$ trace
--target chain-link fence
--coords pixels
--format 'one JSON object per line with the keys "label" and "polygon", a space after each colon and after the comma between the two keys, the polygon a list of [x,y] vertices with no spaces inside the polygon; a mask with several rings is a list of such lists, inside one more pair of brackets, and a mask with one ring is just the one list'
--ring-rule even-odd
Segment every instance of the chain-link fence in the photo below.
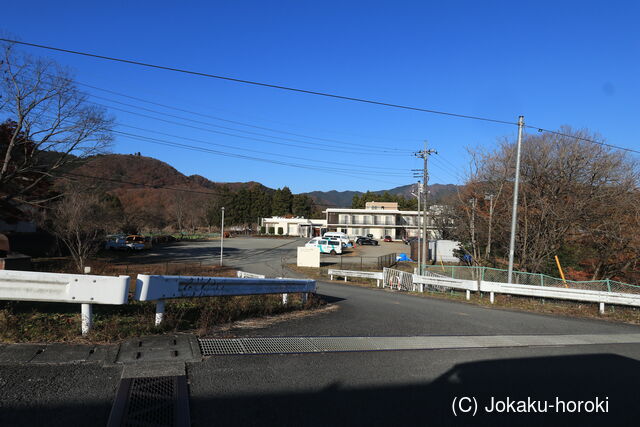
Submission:
{"label": "chain-link fence", "polygon": [[[518,284],[536,286],[565,287],[567,288],[611,292],[629,293],[640,294],[640,286],[628,284],[612,280],[575,281],[558,278],[542,274],[517,271],[513,271],[513,283]],[[425,266],[426,271],[457,279],[470,280],[479,280],[493,282],[504,283],[508,282],[508,270],[485,267],[480,267],[433,265]]]}
{"label": "chain-link fence", "polygon": [[337,256],[323,255],[320,262],[325,266],[331,266],[331,268],[346,269],[356,269],[360,270],[369,269],[382,269],[386,267],[390,267],[396,264],[397,253],[391,253],[386,255],[376,256]]}

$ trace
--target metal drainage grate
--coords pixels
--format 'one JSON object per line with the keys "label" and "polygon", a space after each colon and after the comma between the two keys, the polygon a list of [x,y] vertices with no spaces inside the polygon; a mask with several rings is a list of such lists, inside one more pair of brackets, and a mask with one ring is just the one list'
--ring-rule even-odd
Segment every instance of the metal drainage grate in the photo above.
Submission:
{"label": "metal drainage grate", "polygon": [[324,352],[359,351],[368,351],[377,350],[376,339],[367,337],[318,337],[312,339],[313,343]]}
{"label": "metal drainage grate", "polygon": [[246,352],[239,339],[198,339],[202,355],[224,355],[245,354]]}
{"label": "metal drainage grate", "polygon": [[475,348],[522,347],[557,345],[585,345],[617,343],[640,343],[640,334],[629,334],[593,335],[515,335],[493,336],[424,336],[402,337],[276,337],[225,339],[199,339],[202,356],[223,355],[264,354],[283,354],[329,352],[374,351],[397,350],[421,350]]}
{"label": "metal drainage grate", "polygon": [[364,351],[379,350],[375,338],[363,337],[314,337],[310,338],[304,337],[270,337],[268,338],[211,339],[199,339],[202,356],[223,355],[256,354],[283,354],[329,352],[354,351]]}
{"label": "metal drainage grate", "polygon": [[276,338],[247,338],[241,339],[241,344],[245,349],[247,353],[259,354],[290,353],[302,353],[317,352],[318,348],[313,345],[308,338],[301,338],[280,337]]}
{"label": "metal drainage grate", "polygon": [[126,378],[121,380],[116,398],[109,418],[108,427],[151,426],[157,427],[172,426],[190,426],[187,385],[185,376],[172,377],[134,378]]}

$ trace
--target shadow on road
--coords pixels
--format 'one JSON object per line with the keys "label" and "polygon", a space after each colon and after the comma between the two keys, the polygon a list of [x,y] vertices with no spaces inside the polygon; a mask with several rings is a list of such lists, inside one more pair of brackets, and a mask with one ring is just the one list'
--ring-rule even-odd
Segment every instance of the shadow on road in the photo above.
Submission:
{"label": "shadow on road", "polygon": [[343,298],[327,295],[318,293],[316,295],[328,303],[328,304],[340,302],[345,300],[345,298]]}
{"label": "shadow on road", "polygon": [[[640,375],[640,363],[633,359],[610,354],[512,359],[465,363],[456,366],[431,383],[423,384],[363,389],[345,389],[338,382],[318,392],[282,393],[227,397],[191,398],[192,426],[220,425],[321,426],[337,425],[362,426],[385,425],[394,426],[417,425],[507,425],[511,426],[532,425],[631,425],[637,422],[637,400]],[[556,398],[564,401],[608,401],[608,413],[557,413],[555,408],[548,407],[547,413],[486,413],[482,408],[490,406],[492,397],[501,400],[525,400],[529,398],[556,405]],[[452,412],[452,402],[455,397],[474,397],[479,405],[477,416],[461,414],[456,419]],[[573,409],[569,403],[566,410]]]}
{"label": "shadow on road", "polygon": [[[192,426],[239,426],[243,425],[278,426],[324,426],[347,425],[351,426],[462,425],[637,425],[638,387],[640,376],[640,363],[633,359],[611,354],[510,359],[466,363],[457,365],[431,383],[361,389],[346,389],[337,382],[318,392],[279,393],[224,397],[190,397]],[[105,400],[76,399],[70,404],[61,403],[59,394],[55,402],[35,403],[29,401],[40,397],[38,392],[26,399],[11,398],[12,390],[2,390],[0,410],[0,425],[32,425],[65,426],[106,425],[111,403]],[[487,414],[481,408],[491,404],[491,398],[500,399],[524,400],[528,398],[556,405],[556,397],[565,402],[608,400],[608,413],[556,413],[555,409],[549,408],[546,413],[513,413]],[[475,397],[480,407],[475,418],[470,415],[453,416],[451,408],[454,397]]]}
{"label": "shadow on road", "polygon": [[[131,254],[125,257],[115,258],[113,261],[120,263],[136,264],[153,262],[190,261],[195,261],[206,260],[215,261],[220,255],[220,247],[204,247],[182,246],[176,245],[169,247],[164,247],[162,251],[153,251],[136,254]],[[242,250],[232,247],[224,247],[224,258],[228,257],[240,252]]]}

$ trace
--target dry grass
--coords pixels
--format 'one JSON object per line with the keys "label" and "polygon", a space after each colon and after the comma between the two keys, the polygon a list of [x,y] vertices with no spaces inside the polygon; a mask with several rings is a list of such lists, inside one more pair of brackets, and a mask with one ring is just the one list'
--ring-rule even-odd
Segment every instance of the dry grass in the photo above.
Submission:
{"label": "dry grass", "polygon": [[[0,342],[43,342],[110,343],[137,336],[180,331],[207,335],[221,326],[234,322],[268,316],[272,317],[294,312],[310,312],[325,305],[325,301],[317,297],[310,297],[303,307],[300,294],[290,294],[288,304],[283,307],[281,295],[236,296],[166,300],[164,323],[159,327],[154,327],[155,305],[151,302],[138,302],[130,300],[128,305],[94,305],[94,325],[88,337],[80,336],[80,304],[25,302],[8,301],[0,303]],[[133,293],[137,274],[161,274],[230,277],[236,277],[234,269],[196,263],[142,264],[118,265],[93,261],[91,274],[118,275],[123,274],[131,276]],[[65,259],[57,259],[52,262],[48,260],[48,271],[65,272]]]}

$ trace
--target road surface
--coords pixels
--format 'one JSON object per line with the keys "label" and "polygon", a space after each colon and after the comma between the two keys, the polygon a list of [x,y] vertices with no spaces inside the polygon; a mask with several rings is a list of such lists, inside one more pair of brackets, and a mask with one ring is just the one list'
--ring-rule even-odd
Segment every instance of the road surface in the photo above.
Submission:
{"label": "road surface", "polygon": [[[573,345],[570,339],[555,344],[526,347],[491,347],[443,348],[428,350],[374,351],[298,354],[278,354],[207,357],[186,363],[185,371],[188,376],[192,425],[431,425],[452,424],[495,425],[534,424],[619,424],[635,422],[637,387],[640,382],[640,344]],[[300,336],[319,337],[440,336],[444,337],[530,335],[538,336],[591,334],[611,340],[640,333],[640,327],[598,320],[578,319],[497,309],[353,286],[321,282],[317,291],[339,307],[336,311],[280,323],[261,329],[234,331],[240,337]],[[19,353],[13,345],[0,350],[0,425],[46,423],[53,425],[105,425],[123,368],[115,363],[34,363],[6,356],[8,350]],[[297,241],[270,239],[229,239],[225,263],[250,271],[274,276],[283,274],[282,257],[293,256]],[[148,256],[194,259],[214,262],[217,242],[180,244],[163,253]],[[525,402],[524,410],[546,408],[546,413],[488,412],[497,401],[498,408],[518,410],[513,400]],[[477,414],[463,413],[477,403]],[[606,412],[590,413],[585,409],[604,410],[606,402]],[[113,350],[103,351],[105,362]]]}

